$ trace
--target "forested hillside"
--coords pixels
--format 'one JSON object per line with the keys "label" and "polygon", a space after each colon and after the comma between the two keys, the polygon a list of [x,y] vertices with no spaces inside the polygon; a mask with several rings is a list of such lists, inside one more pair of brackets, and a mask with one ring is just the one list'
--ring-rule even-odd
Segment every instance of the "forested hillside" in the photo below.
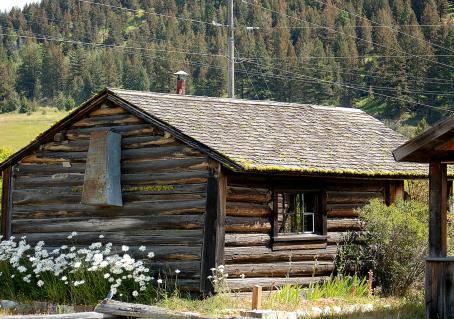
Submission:
{"label": "forested hillside", "polygon": [[[454,28],[451,21],[449,0],[235,0],[236,46],[236,96],[244,98],[326,104],[361,107],[378,116],[399,121],[435,121],[454,108]],[[226,1],[216,0],[44,0],[40,3],[0,15],[0,112],[28,112],[43,104],[69,109],[88,98],[95,92],[107,86],[162,92],[174,92],[174,72],[181,69],[190,73],[187,92],[191,95],[226,96],[227,66],[227,16]]]}

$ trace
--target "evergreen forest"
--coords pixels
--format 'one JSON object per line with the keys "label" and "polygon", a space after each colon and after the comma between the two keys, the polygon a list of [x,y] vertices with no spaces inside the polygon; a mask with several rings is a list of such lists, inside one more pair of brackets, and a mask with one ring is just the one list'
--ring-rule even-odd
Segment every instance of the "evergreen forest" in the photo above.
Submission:
{"label": "evergreen forest", "polygon": [[[240,98],[308,103],[362,108],[378,117],[396,122],[416,124],[433,123],[454,111],[454,3],[444,0],[234,0],[235,32],[235,72],[236,96]],[[30,112],[43,105],[69,110],[105,87],[110,87],[159,92],[175,92],[175,71],[188,71],[187,94],[223,97],[227,96],[227,0],[42,0],[41,2],[0,14],[0,112]]]}

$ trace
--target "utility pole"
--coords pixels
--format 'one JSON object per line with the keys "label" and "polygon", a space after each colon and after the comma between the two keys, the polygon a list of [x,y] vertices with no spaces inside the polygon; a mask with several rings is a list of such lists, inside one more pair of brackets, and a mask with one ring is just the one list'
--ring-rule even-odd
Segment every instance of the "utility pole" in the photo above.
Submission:
{"label": "utility pole", "polygon": [[233,4],[233,0],[227,0],[228,2],[228,59],[228,97],[233,98],[235,97],[234,74],[235,70],[234,69],[234,19]]}

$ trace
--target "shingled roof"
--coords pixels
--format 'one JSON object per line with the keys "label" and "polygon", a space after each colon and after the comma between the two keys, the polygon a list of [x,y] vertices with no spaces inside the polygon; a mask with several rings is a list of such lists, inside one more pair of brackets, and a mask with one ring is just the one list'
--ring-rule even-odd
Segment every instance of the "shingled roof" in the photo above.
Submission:
{"label": "shingled roof", "polygon": [[407,140],[404,137],[386,126],[375,118],[358,109],[263,101],[240,100],[139,92],[115,89],[109,89],[111,93],[149,114],[156,117],[237,164],[245,171],[278,172],[288,172],[390,176],[394,175],[427,176],[427,165],[399,163],[394,160],[392,151]]}
{"label": "shingled roof", "polygon": [[424,164],[395,162],[392,151],[406,141],[404,137],[387,127],[378,120],[358,109],[263,101],[257,101],[190,96],[132,91],[117,89],[106,89],[81,106],[74,112],[56,124],[28,146],[15,154],[0,165],[0,169],[17,161],[28,151],[39,146],[42,140],[53,136],[55,129],[68,125],[78,117],[83,116],[95,102],[105,97],[132,110],[137,115],[174,133],[183,141],[203,151],[230,168],[238,171],[295,174],[338,175],[402,177],[427,177],[428,167]]}

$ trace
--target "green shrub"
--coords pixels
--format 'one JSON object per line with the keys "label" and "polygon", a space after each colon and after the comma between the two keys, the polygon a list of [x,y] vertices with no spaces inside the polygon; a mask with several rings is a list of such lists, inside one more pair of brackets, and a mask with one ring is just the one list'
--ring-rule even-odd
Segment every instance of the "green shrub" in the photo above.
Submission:
{"label": "green shrub", "polygon": [[388,207],[379,200],[374,200],[360,211],[360,217],[364,224],[364,232],[349,234],[340,249],[337,261],[338,271],[345,273],[353,271],[361,276],[365,276],[369,270],[373,270],[376,283],[382,288],[383,294],[404,295],[412,286],[422,283],[428,246],[428,205],[414,201],[398,202]]}

